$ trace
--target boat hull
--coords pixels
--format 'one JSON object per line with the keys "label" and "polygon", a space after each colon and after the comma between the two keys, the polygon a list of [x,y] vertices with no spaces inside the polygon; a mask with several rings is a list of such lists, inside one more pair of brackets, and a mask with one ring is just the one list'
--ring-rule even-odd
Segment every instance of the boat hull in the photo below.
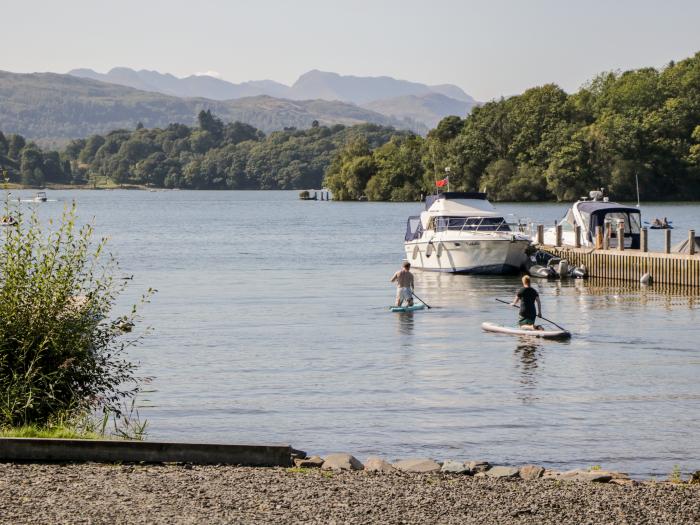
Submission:
{"label": "boat hull", "polygon": [[527,262],[526,250],[530,244],[528,240],[505,238],[498,239],[480,239],[476,240],[458,239],[424,241],[418,240],[405,243],[406,260],[410,262],[412,267],[429,271],[464,274],[512,274],[521,271]]}

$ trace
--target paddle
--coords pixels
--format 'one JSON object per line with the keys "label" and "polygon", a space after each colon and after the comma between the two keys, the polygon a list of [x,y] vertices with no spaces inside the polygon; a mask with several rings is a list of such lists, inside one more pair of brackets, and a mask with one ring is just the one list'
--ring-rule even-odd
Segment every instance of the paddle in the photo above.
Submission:
{"label": "paddle", "polygon": [[417,299],[423,303],[428,309],[431,309],[431,306],[429,305],[419,297],[412,291],[412,295]]}
{"label": "paddle", "polygon": [[[569,332],[566,329],[554,322],[540,315],[536,316],[550,323],[555,326],[561,330]],[[506,301],[496,298],[496,301],[513,306],[513,307],[518,308],[518,306]]]}

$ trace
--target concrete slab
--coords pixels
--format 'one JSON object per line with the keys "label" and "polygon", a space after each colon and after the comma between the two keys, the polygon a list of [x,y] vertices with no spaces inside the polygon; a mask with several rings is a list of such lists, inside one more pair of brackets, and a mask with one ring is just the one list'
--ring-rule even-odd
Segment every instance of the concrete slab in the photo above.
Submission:
{"label": "concrete slab", "polygon": [[288,445],[249,445],[181,443],[144,441],[18,438],[0,438],[0,462],[102,462],[106,463],[123,462],[127,463],[138,462],[156,463],[177,462],[200,464],[230,464],[246,466],[291,466],[293,448]]}

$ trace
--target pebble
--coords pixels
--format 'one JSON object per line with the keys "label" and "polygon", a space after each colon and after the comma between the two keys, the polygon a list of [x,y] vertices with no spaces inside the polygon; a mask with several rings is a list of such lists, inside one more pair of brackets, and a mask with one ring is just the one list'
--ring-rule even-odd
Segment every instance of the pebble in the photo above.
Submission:
{"label": "pebble", "polygon": [[294,463],[296,467],[307,468],[321,468],[324,462],[324,459],[318,456],[312,456],[308,458],[295,458]]}
{"label": "pebble", "polygon": [[404,472],[417,473],[423,473],[421,474],[439,472],[441,467],[439,463],[431,459],[419,458],[413,458],[409,459],[401,460],[393,464],[393,467]]}
{"label": "pebble", "polygon": [[487,461],[470,461],[467,465],[470,471],[475,474],[481,472],[485,472],[491,468],[491,464]]}
{"label": "pebble", "polygon": [[361,470],[364,468],[362,463],[352,455],[345,453],[337,453],[335,454],[331,454],[326,457],[321,467],[324,470],[342,471],[357,470]]}
{"label": "pebble", "polygon": [[0,522],[16,524],[33,523],[148,523],[153,525],[203,523],[215,525],[229,523],[381,524],[418,523],[506,525],[520,524],[557,525],[611,523],[683,524],[700,522],[700,484],[647,483],[622,486],[594,483],[515,482],[486,477],[479,479],[446,475],[368,475],[354,471],[340,471],[330,476],[317,468],[299,472],[288,469],[198,465],[192,471],[176,466],[124,466],[103,464],[61,465],[0,464]]}
{"label": "pebble", "polygon": [[558,478],[562,480],[595,482],[602,483],[606,483],[613,478],[612,474],[606,471],[596,470],[588,470],[576,469],[561,473]]}
{"label": "pebble", "polygon": [[445,473],[462,474],[471,474],[471,470],[469,468],[465,463],[452,460],[445,460],[442,465],[440,471]]}
{"label": "pebble", "polygon": [[395,472],[395,470],[391,464],[384,460],[378,457],[370,457],[365,461],[364,465],[364,469],[369,472],[383,472],[381,473]]}
{"label": "pebble", "polygon": [[494,478],[513,478],[518,477],[519,473],[519,469],[514,467],[500,466],[494,466],[485,473],[487,477]]}
{"label": "pebble", "polygon": [[519,468],[519,475],[521,479],[528,480],[533,480],[538,479],[543,476],[545,470],[543,467],[535,465],[525,465]]}

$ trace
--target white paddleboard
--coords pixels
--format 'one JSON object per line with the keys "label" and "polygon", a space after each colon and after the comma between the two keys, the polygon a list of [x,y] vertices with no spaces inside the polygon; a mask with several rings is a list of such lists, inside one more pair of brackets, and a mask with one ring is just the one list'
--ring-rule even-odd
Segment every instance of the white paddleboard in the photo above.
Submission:
{"label": "white paddleboard", "polygon": [[507,327],[488,322],[484,322],[481,326],[483,330],[491,332],[502,333],[512,335],[546,338],[555,339],[563,339],[571,337],[571,333],[565,330],[531,330]]}

